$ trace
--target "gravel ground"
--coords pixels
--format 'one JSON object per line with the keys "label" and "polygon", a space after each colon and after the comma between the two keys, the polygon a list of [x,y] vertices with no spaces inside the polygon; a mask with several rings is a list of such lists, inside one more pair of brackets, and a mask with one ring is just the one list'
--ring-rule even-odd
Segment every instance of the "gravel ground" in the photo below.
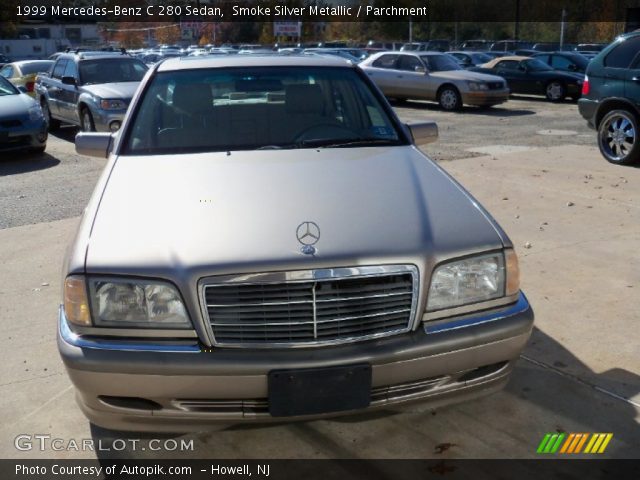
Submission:
{"label": "gravel ground", "polygon": [[[502,106],[486,109],[466,107],[459,113],[442,112],[436,103],[424,102],[409,102],[395,108],[401,119],[405,121],[430,119],[437,121],[440,132],[439,141],[424,148],[433,159],[440,161],[471,158],[496,152],[515,151],[524,147],[575,145],[593,145],[595,141],[594,131],[589,130],[573,102],[553,104],[541,98],[516,96]],[[65,127],[49,137],[47,151],[41,155],[2,155],[0,162],[0,229],[70,218],[81,214],[106,161],[77,155],[73,146],[75,128]]]}

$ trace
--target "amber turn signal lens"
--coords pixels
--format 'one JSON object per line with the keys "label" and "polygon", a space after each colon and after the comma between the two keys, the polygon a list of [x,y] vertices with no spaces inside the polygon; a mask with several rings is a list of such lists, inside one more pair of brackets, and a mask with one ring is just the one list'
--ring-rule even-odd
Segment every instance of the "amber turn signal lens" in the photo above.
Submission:
{"label": "amber turn signal lens", "polygon": [[64,286],[64,310],[67,321],[80,326],[90,326],[91,322],[85,280],[82,276],[70,276],[66,278]]}
{"label": "amber turn signal lens", "polygon": [[518,257],[513,249],[505,249],[506,275],[506,282],[505,295],[508,296],[514,295],[518,293],[520,289]]}

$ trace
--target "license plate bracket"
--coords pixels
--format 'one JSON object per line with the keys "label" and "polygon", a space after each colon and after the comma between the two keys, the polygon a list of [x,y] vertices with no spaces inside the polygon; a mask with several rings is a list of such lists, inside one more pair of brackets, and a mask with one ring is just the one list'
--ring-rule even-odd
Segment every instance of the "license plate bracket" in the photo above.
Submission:
{"label": "license plate bracket", "polygon": [[372,375],[371,364],[355,364],[351,365],[322,368],[272,370],[268,376],[268,388],[269,412],[274,417],[281,417],[333,413],[364,408],[369,406],[371,399],[371,381]]}

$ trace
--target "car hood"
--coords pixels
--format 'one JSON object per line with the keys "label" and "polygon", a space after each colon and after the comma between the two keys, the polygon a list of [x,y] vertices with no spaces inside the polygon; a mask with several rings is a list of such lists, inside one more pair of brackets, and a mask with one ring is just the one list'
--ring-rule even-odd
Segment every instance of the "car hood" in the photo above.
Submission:
{"label": "car hood", "polygon": [[[87,273],[120,274],[167,277],[188,273],[189,278],[227,272],[265,271],[326,266],[418,261],[423,259],[432,263],[452,256],[503,248],[502,233],[492,220],[462,188],[413,146],[393,147],[339,148],[207,153],[200,154],[122,157],[116,159],[96,212],[87,250],[86,269]],[[315,222],[320,230],[316,256],[303,254],[296,233],[299,225],[308,221]]]}
{"label": "car hood", "polygon": [[105,99],[131,99],[135,93],[140,83],[141,82],[118,82],[116,83],[95,84],[82,86],[82,90],[87,92],[95,96]]}
{"label": "car hood", "polygon": [[494,82],[497,81],[505,81],[502,77],[466,70],[451,70],[453,71],[436,72],[430,73],[431,76],[443,79],[457,80],[478,81]]}
{"label": "car hood", "polygon": [[33,98],[26,94],[20,94],[18,95],[8,95],[0,96],[0,120],[13,119],[19,119],[28,118],[28,109],[37,104]]}

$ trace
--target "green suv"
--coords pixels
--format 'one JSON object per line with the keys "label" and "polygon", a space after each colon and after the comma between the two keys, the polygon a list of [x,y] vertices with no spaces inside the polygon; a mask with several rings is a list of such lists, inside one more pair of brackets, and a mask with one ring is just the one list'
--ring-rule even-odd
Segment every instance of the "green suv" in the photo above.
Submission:
{"label": "green suv", "polygon": [[598,133],[598,145],[603,156],[611,163],[630,165],[640,161],[640,143],[638,139],[638,125],[640,121],[640,31],[619,37],[592,60],[587,69],[581,98],[578,103],[580,113]]}

